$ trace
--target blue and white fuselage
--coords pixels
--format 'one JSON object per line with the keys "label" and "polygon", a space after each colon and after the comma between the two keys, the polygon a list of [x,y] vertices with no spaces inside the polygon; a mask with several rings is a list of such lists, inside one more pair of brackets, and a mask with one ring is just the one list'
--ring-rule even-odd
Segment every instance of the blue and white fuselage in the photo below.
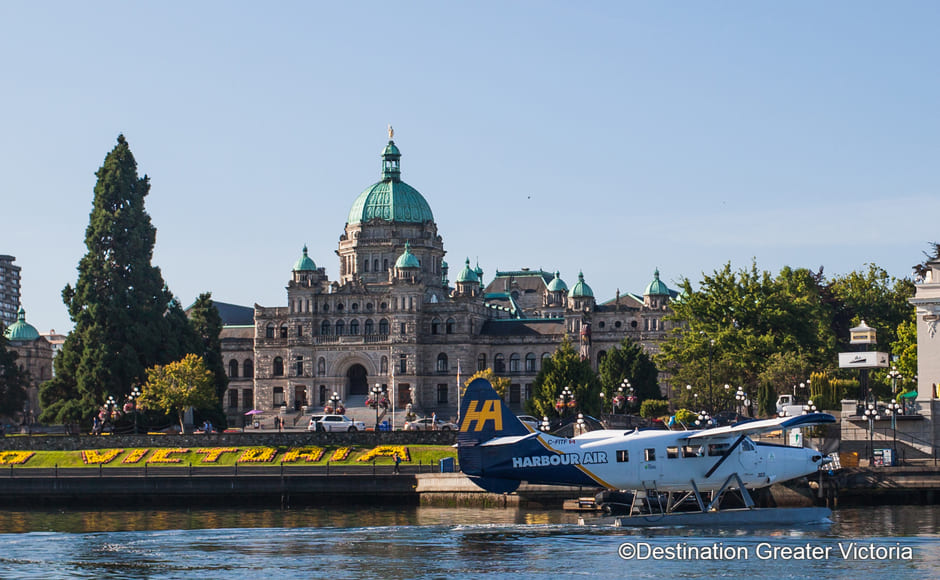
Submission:
{"label": "blue and white fuselage", "polygon": [[836,421],[831,415],[817,413],[803,416],[747,422],[733,426],[693,431],[633,431],[613,430],[595,431],[573,438],[558,437],[532,430],[510,412],[487,381],[480,378],[469,385],[463,401],[458,439],[458,454],[461,470],[483,487],[495,491],[510,491],[521,481],[546,484],[596,486],[617,490],[712,491],[720,489],[734,475],[746,488],[759,488],[816,472],[823,459],[816,450],[753,442],[748,435]]}

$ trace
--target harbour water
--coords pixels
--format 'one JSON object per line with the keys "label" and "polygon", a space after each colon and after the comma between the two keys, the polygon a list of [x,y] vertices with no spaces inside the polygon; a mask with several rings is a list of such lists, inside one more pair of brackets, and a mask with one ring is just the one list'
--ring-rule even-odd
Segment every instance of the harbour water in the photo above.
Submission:
{"label": "harbour water", "polygon": [[221,578],[439,578],[456,579],[495,575],[502,578],[563,577],[620,578],[787,578],[920,579],[940,576],[940,509],[936,506],[884,506],[835,510],[831,522],[796,528],[686,529],[585,528],[577,525],[577,515],[558,510],[494,509],[420,507],[268,510],[264,509],[132,511],[0,511],[0,578],[183,578],[192,579]]}

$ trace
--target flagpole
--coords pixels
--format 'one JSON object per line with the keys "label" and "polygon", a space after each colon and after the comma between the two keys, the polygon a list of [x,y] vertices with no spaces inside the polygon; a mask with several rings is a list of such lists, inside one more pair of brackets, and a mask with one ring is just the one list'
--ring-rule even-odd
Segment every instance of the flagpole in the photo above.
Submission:
{"label": "flagpole", "polygon": [[395,378],[394,365],[391,365],[392,361],[390,360],[391,377],[392,413],[391,426],[391,430],[394,431],[395,429],[395,407],[396,403],[395,390]]}
{"label": "flagpole", "polygon": [[460,418],[461,396],[461,384],[460,377],[461,371],[460,358],[458,358],[457,363],[457,425],[460,425]]}

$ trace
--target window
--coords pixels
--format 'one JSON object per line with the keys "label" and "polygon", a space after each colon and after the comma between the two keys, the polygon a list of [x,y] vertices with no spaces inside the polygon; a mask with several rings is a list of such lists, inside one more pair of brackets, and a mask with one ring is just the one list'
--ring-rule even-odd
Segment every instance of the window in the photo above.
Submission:
{"label": "window", "polygon": [[755,451],[755,447],[753,443],[748,439],[743,440],[743,441],[741,445],[742,451],[748,452],[751,451]]}
{"label": "window", "polygon": [[406,323],[401,323],[400,326],[400,334],[404,335],[407,331],[407,328]]}
{"label": "window", "polygon": [[367,259],[365,260],[364,261],[364,269],[363,267],[364,272],[369,272],[369,268],[370,264],[368,259]]}
{"label": "window", "polygon": [[303,365],[303,356],[296,356],[295,361],[295,376],[303,376],[304,372]]}
{"label": "window", "polygon": [[520,363],[521,359],[518,353],[512,353],[510,359],[510,373],[516,373],[520,372]]}
{"label": "window", "polygon": [[478,355],[477,366],[477,370],[482,371],[486,370],[487,366],[486,362],[487,358],[485,353],[481,353]]}
{"label": "window", "polygon": [[356,318],[350,322],[349,329],[349,334],[352,335],[358,335],[359,333],[359,322]]}
{"label": "window", "polygon": [[279,335],[280,338],[285,339],[288,337],[288,329],[286,325],[282,325],[279,330],[280,330]]}
{"label": "window", "polygon": [[252,409],[254,406],[253,397],[253,393],[252,389],[242,389],[242,401],[245,409]]}
{"label": "window", "polygon": [[498,374],[505,373],[505,360],[503,354],[496,354],[494,358],[494,372]]}
{"label": "window", "polygon": [[229,374],[228,372],[230,378],[238,378],[238,361],[233,359],[229,363]]}
{"label": "window", "polygon": [[521,388],[519,384],[510,384],[509,399],[510,404],[518,404],[522,401],[520,400],[521,394]]}
{"label": "window", "polygon": [[327,394],[327,389],[325,385],[319,385],[319,395],[318,397],[319,401],[319,405],[323,406],[326,402]]}
{"label": "window", "polygon": [[682,456],[686,458],[695,457],[703,457],[703,450],[701,445],[686,445],[682,447]]}
{"label": "window", "polygon": [[301,325],[297,325],[296,330],[296,336],[301,337],[303,336],[303,326]]}
{"label": "window", "polygon": [[679,457],[679,448],[676,446],[671,446],[666,448],[667,455],[667,459],[673,459]]}
{"label": "window", "polygon": [[388,271],[388,259],[383,259],[383,271]]}
{"label": "window", "polygon": [[616,458],[617,462],[629,462],[629,450],[616,450]]}
{"label": "window", "polygon": [[344,309],[344,305],[343,303],[339,303],[335,307],[337,311],[341,311]]}
{"label": "window", "polygon": [[401,353],[399,360],[399,372],[403,374],[407,373],[407,355]]}
{"label": "window", "polygon": [[448,371],[448,356],[444,353],[440,353],[437,358],[437,372],[441,373]]}
{"label": "window", "polygon": [[455,331],[455,321],[453,318],[449,318],[446,322],[445,330],[446,334],[453,334]]}
{"label": "window", "polygon": [[730,446],[728,443],[720,443],[716,444],[708,444],[708,456],[722,456],[726,453]]}
{"label": "window", "polygon": [[389,322],[385,319],[381,319],[379,323],[379,334],[385,335],[389,335]]}
{"label": "window", "polygon": [[525,368],[526,372],[536,372],[536,357],[534,353],[527,353],[525,360]]}
{"label": "window", "polygon": [[620,321],[616,321],[614,325],[616,329],[617,329],[621,328],[622,324],[622,322]]}
{"label": "window", "polygon": [[282,387],[275,387],[273,390],[273,406],[276,408],[285,405],[284,391]]}
{"label": "window", "polygon": [[374,259],[373,262],[373,270],[376,272],[380,271],[379,270],[379,261],[378,259]]}
{"label": "window", "polygon": [[235,389],[230,389],[228,392],[228,408],[236,409],[238,405],[238,391]]}
{"label": "window", "polygon": [[326,336],[330,334],[331,326],[329,322],[330,321],[324,320],[321,324],[320,333],[322,336]]}
{"label": "window", "polygon": [[604,321],[600,321],[598,324],[599,328],[601,329],[605,328],[605,323]]}
{"label": "window", "polygon": [[326,374],[325,371],[325,358],[321,357],[318,359],[317,372],[318,376],[323,376]]}
{"label": "window", "polygon": [[431,321],[431,334],[434,335],[438,334],[440,325],[441,324],[439,319],[436,318]]}
{"label": "window", "polygon": [[644,449],[644,461],[651,462],[651,461],[655,461],[655,449],[653,448],[646,448],[648,449]]}
{"label": "window", "polygon": [[437,402],[440,406],[448,403],[448,384],[437,384]]}
{"label": "window", "polygon": [[353,312],[357,312],[359,308],[359,304],[357,303],[353,303],[351,307]]}
{"label": "window", "polygon": [[373,334],[374,332],[374,323],[372,319],[367,319],[364,324],[364,334],[369,335]]}
{"label": "window", "polygon": [[254,377],[253,364],[252,360],[246,359],[243,364],[243,377],[250,378]]}
{"label": "window", "polygon": [[283,376],[284,372],[283,361],[281,357],[276,357],[273,362],[273,373],[272,371],[273,376]]}
{"label": "window", "polygon": [[274,326],[272,324],[268,324],[265,329],[265,338],[270,338],[268,339],[274,338],[275,332]]}
{"label": "window", "polygon": [[335,334],[338,336],[343,335],[345,332],[345,322],[342,320],[338,320],[335,324]]}

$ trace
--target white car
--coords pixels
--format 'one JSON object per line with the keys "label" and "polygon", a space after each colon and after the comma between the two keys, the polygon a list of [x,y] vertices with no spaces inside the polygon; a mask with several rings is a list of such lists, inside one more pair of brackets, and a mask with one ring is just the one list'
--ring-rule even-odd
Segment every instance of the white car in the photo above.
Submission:
{"label": "white car", "polygon": [[324,431],[333,432],[335,431],[346,432],[365,431],[365,424],[361,421],[355,421],[344,415],[328,414],[330,415],[323,415],[319,422]]}
{"label": "white car", "polygon": [[320,421],[323,417],[323,415],[312,415],[309,422],[308,427],[308,431],[316,431],[323,430],[322,427],[318,426]]}
{"label": "white car", "polygon": [[[424,418],[411,421],[405,423],[404,428],[405,431],[425,431],[432,430],[432,418]],[[445,431],[457,430],[457,425],[447,421],[438,420],[435,424],[436,430]]]}

